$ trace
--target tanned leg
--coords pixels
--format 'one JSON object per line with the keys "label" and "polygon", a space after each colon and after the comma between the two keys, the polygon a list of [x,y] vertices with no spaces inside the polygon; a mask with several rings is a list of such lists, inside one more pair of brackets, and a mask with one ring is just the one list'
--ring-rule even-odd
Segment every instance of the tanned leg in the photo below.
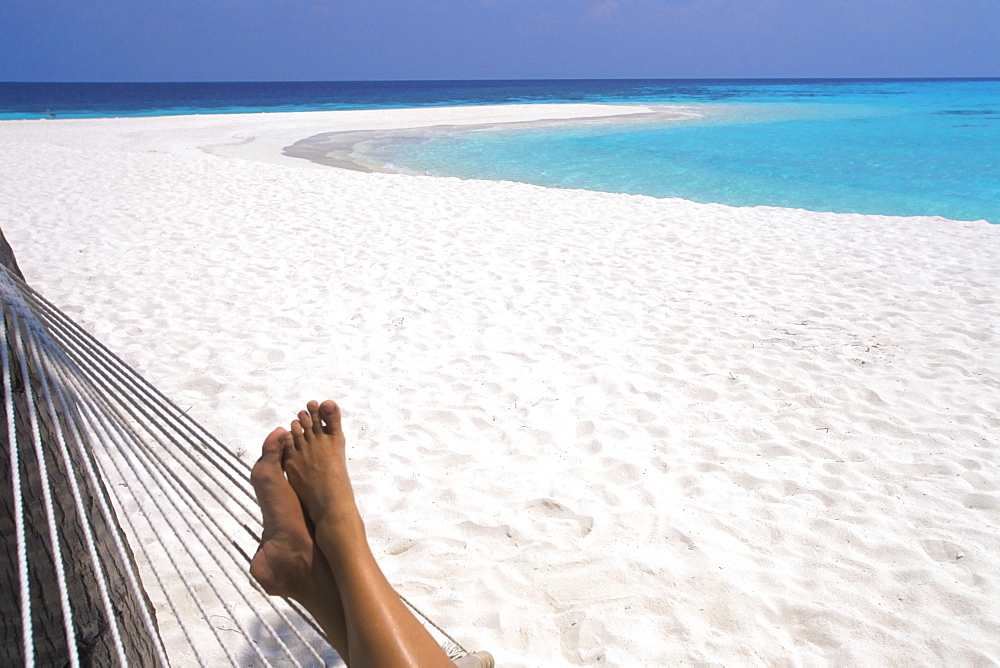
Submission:
{"label": "tanned leg", "polygon": [[261,542],[250,566],[250,572],[268,594],[290,598],[298,602],[307,609],[326,634],[329,641],[344,660],[348,661],[349,651],[344,614],[337,585],[326,559],[315,543],[298,497],[286,478],[281,461],[286,440],[290,448],[292,436],[285,430],[278,427],[264,440],[261,456],[252,469],[250,478],[263,514],[263,529]]}
{"label": "tanned leg", "polygon": [[288,479],[313,523],[315,541],[329,564],[339,589],[345,620],[350,665],[354,668],[436,667],[455,668],[444,652],[396,594],[379,567],[368,545],[363,522],[355,502],[346,464],[345,439],[341,426],[340,408],[333,401],[317,402],[311,400],[291,426],[292,441],[285,439],[284,466]]}

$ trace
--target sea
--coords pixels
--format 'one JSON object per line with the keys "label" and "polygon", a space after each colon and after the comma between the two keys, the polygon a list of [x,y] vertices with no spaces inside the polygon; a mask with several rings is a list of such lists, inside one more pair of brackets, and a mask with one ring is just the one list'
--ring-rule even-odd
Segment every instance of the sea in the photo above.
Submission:
{"label": "sea", "polygon": [[0,119],[112,117],[543,103],[598,103],[682,106],[689,114],[684,120],[611,122],[439,134],[381,147],[377,158],[397,170],[435,175],[519,181],[552,187],[584,189],[745,206],[766,205],[824,211],[905,216],[930,215],[954,220],[1000,222],[1000,79],[922,79],[742,80],[601,80],[153,83],[0,83]]}

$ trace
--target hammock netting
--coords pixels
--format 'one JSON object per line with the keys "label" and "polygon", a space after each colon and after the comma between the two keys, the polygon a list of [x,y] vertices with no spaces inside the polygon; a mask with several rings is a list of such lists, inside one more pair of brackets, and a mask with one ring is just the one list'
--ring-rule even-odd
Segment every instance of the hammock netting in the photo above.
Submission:
{"label": "hammock netting", "polygon": [[[263,665],[302,666],[337,664],[339,658],[309,616],[292,602],[267,596],[248,575],[248,565],[259,541],[262,520],[249,480],[249,466],[106,348],[7,269],[0,266],[0,299],[3,305],[4,339],[0,348],[5,399],[0,484],[0,526],[5,548],[0,554],[0,614],[4,640],[0,665]],[[405,600],[454,660],[469,654]]]}

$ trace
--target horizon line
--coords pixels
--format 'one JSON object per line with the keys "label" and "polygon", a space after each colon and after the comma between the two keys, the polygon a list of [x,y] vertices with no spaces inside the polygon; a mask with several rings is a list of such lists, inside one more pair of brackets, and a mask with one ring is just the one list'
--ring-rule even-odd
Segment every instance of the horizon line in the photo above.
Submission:
{"label": "horizon line", "polygon": [[313,83],[444,83],[467,82],[472,83],[501,82],[603,82],[630,81],[691,82],[697,81],[730,82],[850,81],[858,82],[893,81],[1000,81],[999,76],[900,76],[878,77],[869,76],[845,77],[594,77],[568,78],[465,78],[443,79],[429,78],[407,79],[194,79],[132,80],[0,80],[0,84],[207,84]]}

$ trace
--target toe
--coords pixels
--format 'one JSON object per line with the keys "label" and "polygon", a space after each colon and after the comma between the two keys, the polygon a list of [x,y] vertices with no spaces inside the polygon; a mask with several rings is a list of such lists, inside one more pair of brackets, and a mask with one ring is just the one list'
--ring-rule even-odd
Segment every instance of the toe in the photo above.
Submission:
{"label": "toe", "polygon": [[337,435],[342,432],[341,425],[341,414],[339,406],[333,400],[325,400],[318,408],[318,415],[322,420],[324,424],[324,432],[331,435]]}
{"label": "toe", "polygon": [[315,401],[309,401],[307,405],[307,410],[310,416],[310,419],[312,423],[312,429],[314,433],[318,434],[322,433],[323,429],[319,411],[320,404]]}
{"label": "toe", "polygon": [[280,455],[282,448],[281,442],[288,431],[281,427],[277,427],[264,440],[262,448],[261,460]]}
{"label": "toe", "polygon": [[304,432],[308,433],[312,431],[313,427],[313,422],[309,412],[304,410],[298,413],[298,419]]}
{"label": "toe", "polygon": [[263,444],[261,456],[252,468],[250,478],[252,486],[256,489],[278,477],[282,477],[281,461],[283,449],[282,441],[287,431],[279,427],[272,431],[266,438]]}
{"label": "toe", "polygon": [[293,420],[291,426],[292,446],[297,450],[301,449],[305,444],[304,431],[303,425],[300,422],[300,420]]}

